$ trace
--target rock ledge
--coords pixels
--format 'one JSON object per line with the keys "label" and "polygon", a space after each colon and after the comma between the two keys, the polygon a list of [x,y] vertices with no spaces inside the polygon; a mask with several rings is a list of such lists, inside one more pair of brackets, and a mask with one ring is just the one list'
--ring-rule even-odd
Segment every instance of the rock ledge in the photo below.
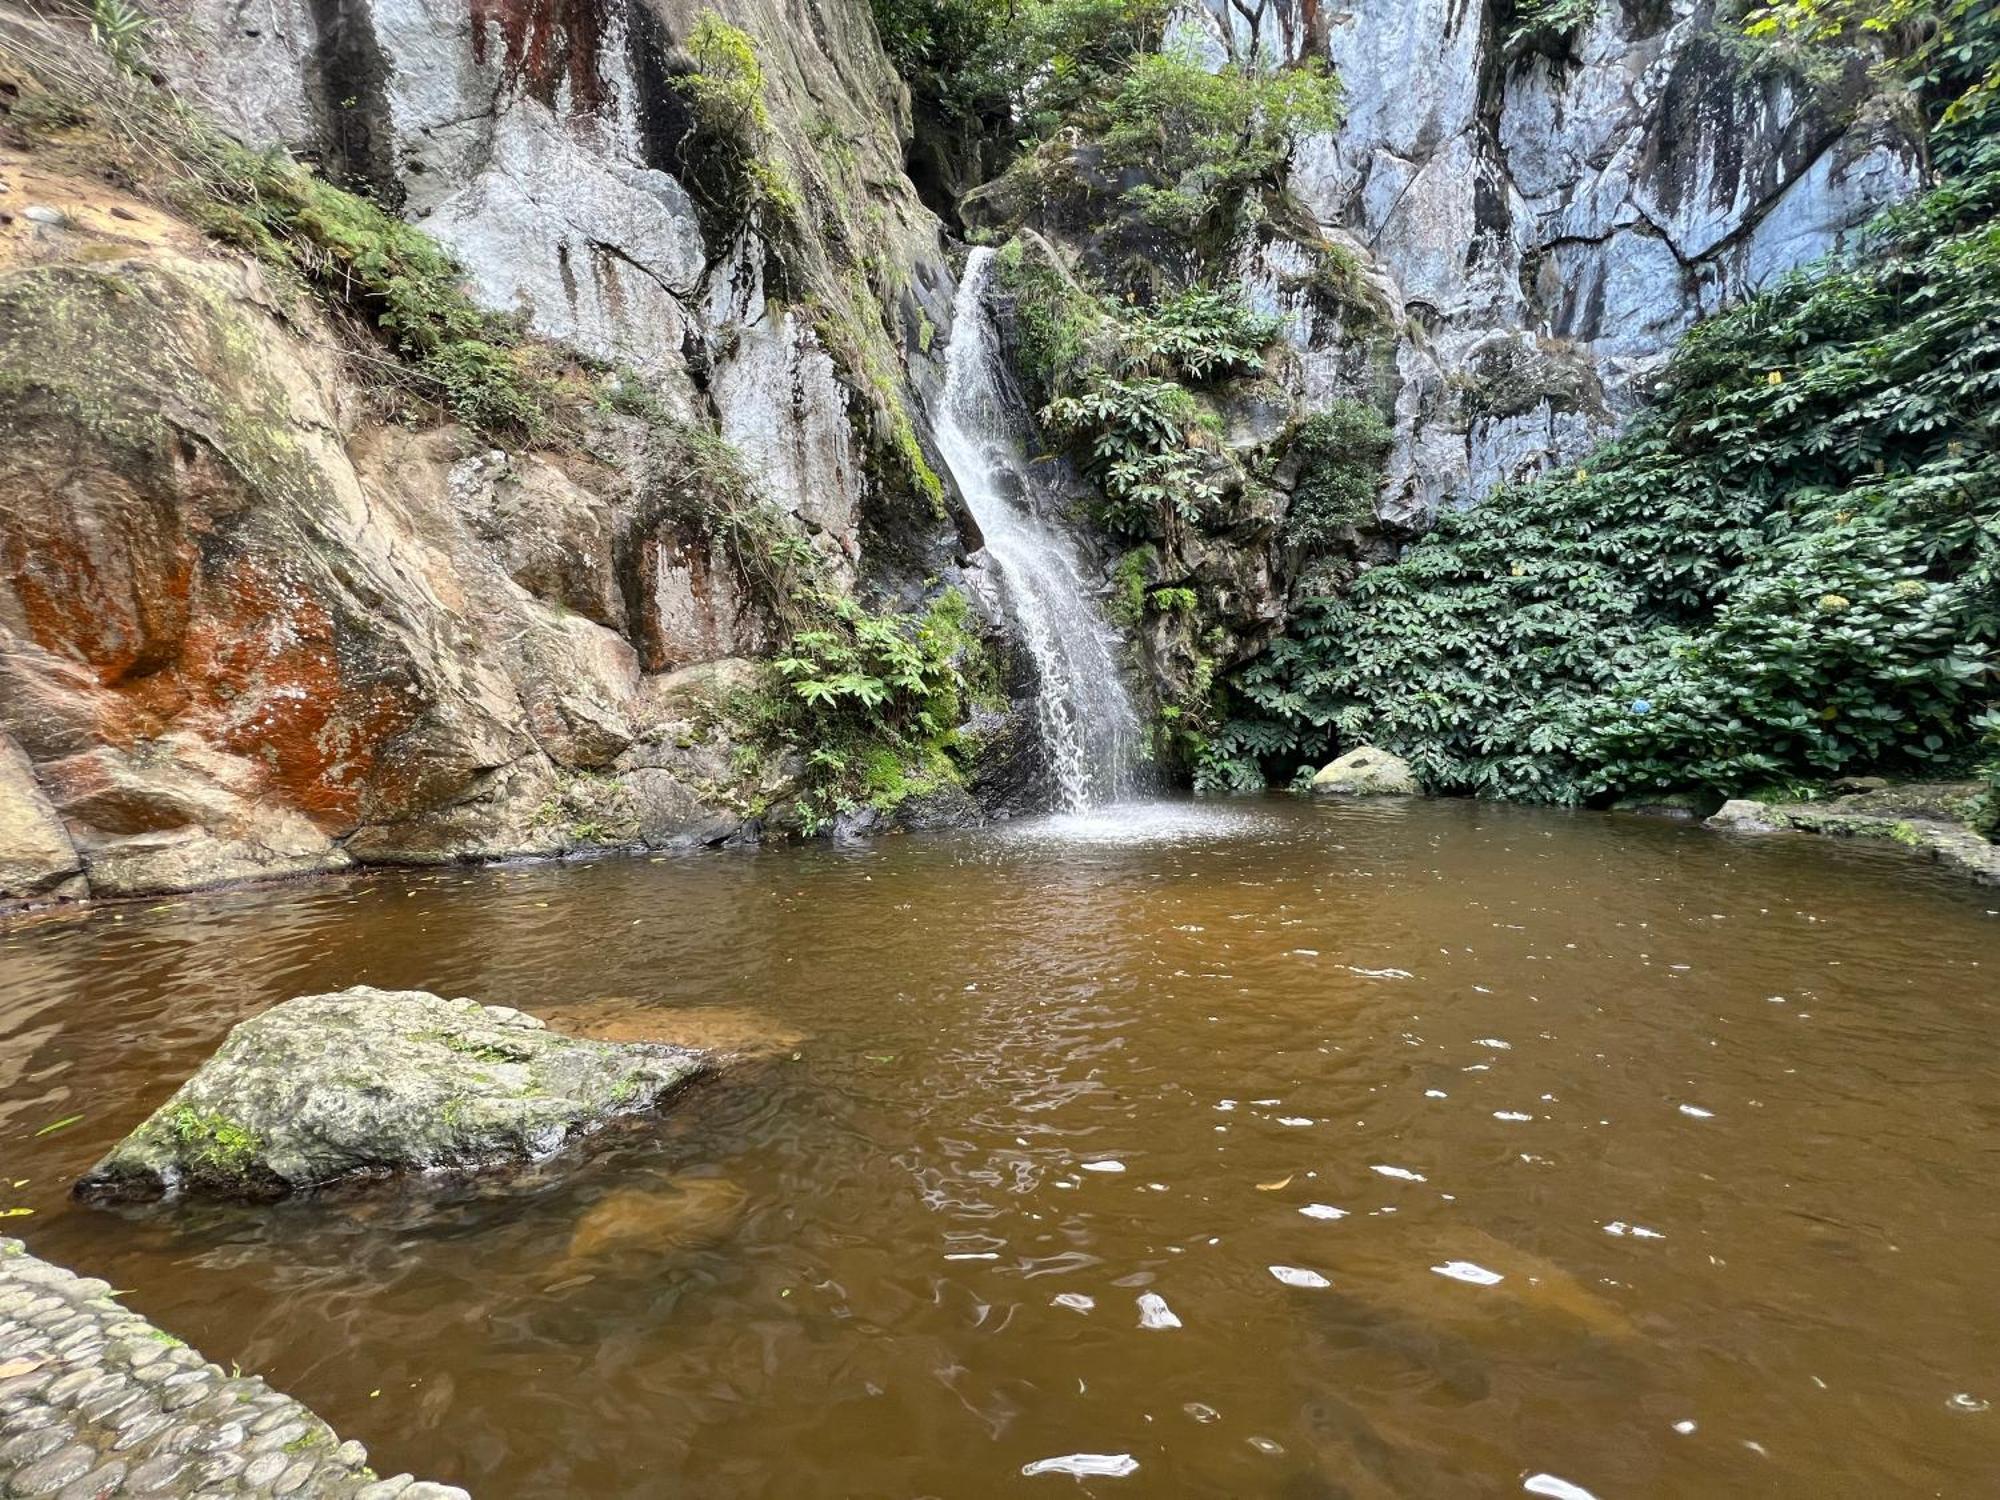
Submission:
{"label": "rock ledge", "polygon": [[595,1041],[560,1035],[519,1010],[421,992],[362,988],[290,999],[234,1027],[216,1053],[167,1102],[77,1182],[77,1195],[95,1199],[150,1199],[185,1192],[227,1197],[274,1198],[352,1178],[438,1170],[475,1170],[539,1162],[618,1118],[648,1112],[708,1067],[704,1054],[666,1044]]}

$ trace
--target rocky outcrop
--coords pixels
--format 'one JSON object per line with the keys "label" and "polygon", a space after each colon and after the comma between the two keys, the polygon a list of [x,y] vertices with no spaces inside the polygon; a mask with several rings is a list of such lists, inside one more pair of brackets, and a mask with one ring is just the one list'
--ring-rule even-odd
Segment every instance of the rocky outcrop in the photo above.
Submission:
{"label": "rocky outcrop", "polygon": [[[907,462],[913,411],[901,360],[926,358],[932,331],[948,323],[951,285],[936,223],[901,170],[910,103],[877,39],[866,0],[582,0],[504,0],[455,9],[397,0],[335,5],[323,0],[188,0],[164,64],[184,88],[251,144],[283,143],[405,213],[465,263],[476,296],[549,338],[641,373],[672,412],[710,411],[776,501],[794,512],[850,576],[860,567],[864,522],[889,502]],[[767,170],[796,194],[798,212],[734,219],[698,202],[686,184],[702,165],[688,107],[672,81],[693,66],[683,47],[704,13],[742,30],[756,49],[770,121]]]}
{"label": "rocky outcrop", "polygon": [[[1390,522],[1421,526],[1442,505],[1474,502],[1494,486],[1580,456],[1638,402],[1675,339],[1699,317],[1832,249],[1884,204],[1909,193],[1923,180],[1922,149],[1885,109],[1864,100],[1861,74],[1829,92],[1751,66],[1722,37],[1711,0],[1602,3],[1582,33],[1539,48],[1508,50],[1496,7],[1453,0],[1366,0],[1338,9],[1302,0],[1189,0],[1177,13],[1173,37],[1215,59],[1325,57],[1345,83],[1346,121],[1338,135],[1308,141],[1294,154],[1292,188],[1328,236],[1362,247],[1392,282],[1404,325],[1394,347],[1396,442],[1380,512]],[[1347,330],[1312,315],[1304,292],[1280,287],[1287,252],[1256,251],[1243,270],[1254,299],[1290,312],[1306,390],[1371,398],[1377,391],[1350,369]]]}
{"label": "rocky outcrop", "polygon": [[1816,803],[1771,803],[1741,799],[1729,800],[1707,822],[1708,827],[1728,832],[1751,834],[1794,832],[1890,843],[1923,855],[1953,871],[1983,884],[2000,885],[2000,849],[1973,828],[1987,789],[1981,783],[1895,784],[1881,784]]}
{"label": "rocky outcrop", "polygon": [[1343,755],[1319,770],[1312,780],[1311,790],[1314,797],[1362,797],[1419,795],[1421,788],[1409,763],[1397,756],[1370,746],[1361,746]]}
{"label": "rocky outcrop", "polygon": [[[11,152],[0,163],[16,190],[64,206],[60,227],[16,217],[0,237],[0,721],[0,899],[127,895],[342,868],[357,860],[429,860],[561,853],[578,845],[726,838],[744,829],[752,800],[778,792],[771,768],[741,769],[715,703],[658,690],[647,671],[705,661],[759,641],[758,613],[728,567],[671,568],[706,536],[700,521],[654,491],[640,422],[605,417],[576,452],[503,452],[452,426],[418,430],[374,422],[337,332],[297,298],[281,298],[262,271],[104,184],[53,175]],[[670,802],[653,793],[663,776],[684,793]],[[645,817],[612,808],[643,801]]]}
{"label": "rocky outcrop", "polygon": [[365,987],[289,1000],[233,1028],[218,1051],[168,1101],[77,1182],[77,1195],[96,1200],[150,1199],[181,1194],[268,1199],[356,1178],[425,1171],[470,1171],[540,1162],[620,1118],[650,1112],[707,1068],[702,1054],[660,1043],[599,1041],[565,1037],[518,1010],[416,991],[386,991]]}

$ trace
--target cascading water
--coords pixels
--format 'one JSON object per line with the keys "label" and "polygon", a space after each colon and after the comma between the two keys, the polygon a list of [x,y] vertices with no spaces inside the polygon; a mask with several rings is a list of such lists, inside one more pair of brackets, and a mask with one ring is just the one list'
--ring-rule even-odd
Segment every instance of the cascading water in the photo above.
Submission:
{"label": "cascading water", "polygon": [[994,251],[973,249],[959,287],[936,434],[942,454],[984,536],[987,552],[998,564],[1003,595],[1038,672],[1038,726],[1064,810],[1075,812],[1115,800],[1127,790],[1132,759],[1138,744],[1138,722],[1122,683],[1115,655],[1115,639],[1092,602],[1074,548],[1060,531],[1042,521],[1031,509],[1022,415],[1002,374],[984,298]]}

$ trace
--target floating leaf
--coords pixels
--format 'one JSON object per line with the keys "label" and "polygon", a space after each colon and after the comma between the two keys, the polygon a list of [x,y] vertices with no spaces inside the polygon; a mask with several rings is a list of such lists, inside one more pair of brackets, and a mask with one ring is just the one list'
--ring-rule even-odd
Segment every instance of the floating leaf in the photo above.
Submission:
{"label": "floating leaf", "polygon": [[66,1128],[80,1121],[85,1117],[81,1114],[77,1114],[57,1120],[42,1127],[34,1133],[37,1138],[51,1134]]}
{"label": "floating leaf", "polygon": [[1296,1174],[1292,1173],[1274,1182],[1256,1184],[1258,1191],[1278,1191],[1288,1186]]}

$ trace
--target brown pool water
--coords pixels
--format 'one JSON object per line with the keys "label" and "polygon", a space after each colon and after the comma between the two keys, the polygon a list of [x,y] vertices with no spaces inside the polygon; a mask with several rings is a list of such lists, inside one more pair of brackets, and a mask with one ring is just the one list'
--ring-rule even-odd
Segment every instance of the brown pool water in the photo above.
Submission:
{"label": "brown pool water", "polygon": [[[1446,802],[1326,808],[1281,799],[1129,808],[1088,822],[683,859],[397,874],[173,900],[0,928],[0,1183],[30,1248],[129,1290],[127,1301],[221,1360],[266,1373],[396,1468],[468,1485],[481,1500],[521,1497],[1552,1496],[1984,1496],[2000,1489],[2000,901],[1889,854],[1600,816]],[[740,1051],[724,1077],[562,1182],[504,1194],[123,1215],[71,1205],[67,1183],[165,1097],[237,1020],[285,996],[361,983],[472,995],[612,1033],[659,1031]],[[1079,1479],[1036,1465],[1084,1454],[1129,1474]]]}

